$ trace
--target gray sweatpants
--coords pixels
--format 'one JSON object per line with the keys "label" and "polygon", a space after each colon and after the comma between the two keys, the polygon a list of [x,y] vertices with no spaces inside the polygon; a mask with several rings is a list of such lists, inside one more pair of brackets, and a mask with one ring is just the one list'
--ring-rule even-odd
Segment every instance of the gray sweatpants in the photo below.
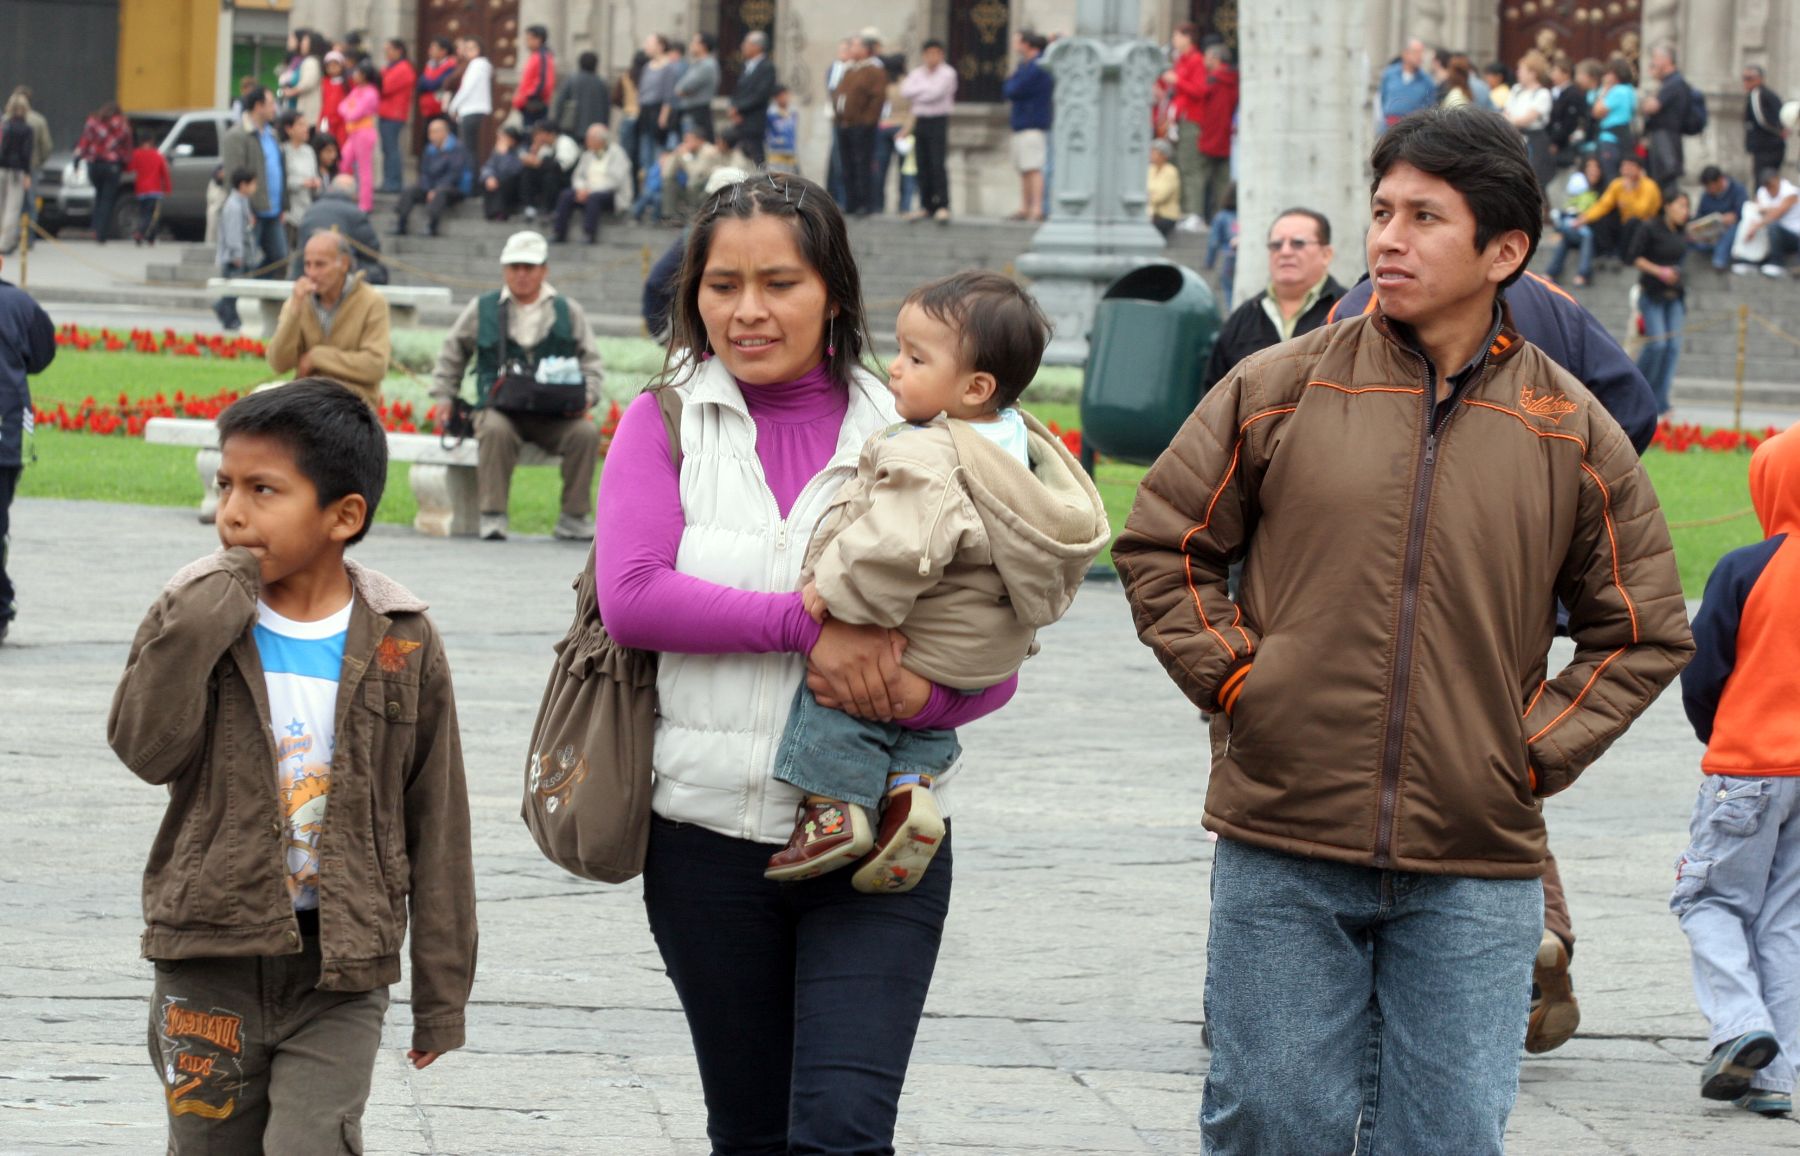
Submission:
{"label": "gray sweatpants", "polygon": [[388,988],[355,993],[317,991],[320,968],[318,939],[308,936],[299,955],[156,961],[148,1036],[149,1050],[167,1102],[170,1153],[265,1153],[271,1156],[362,1152],[361,1124],[388,1003]]}
{"label": "gray sweatpants", "polygon": [[1800,859],[1800,776],[1742,777],[1708,776],[1702,782],[1690,827],[1691,842],[1678,861],[1671,907],[1689,940],[1697,1002],[1711,1024],[1709,1048],[1757,1029],[1774,1033],[1781,1053],[1751,1081],[1754,1088],[1792,1092],[1800,1053]]}

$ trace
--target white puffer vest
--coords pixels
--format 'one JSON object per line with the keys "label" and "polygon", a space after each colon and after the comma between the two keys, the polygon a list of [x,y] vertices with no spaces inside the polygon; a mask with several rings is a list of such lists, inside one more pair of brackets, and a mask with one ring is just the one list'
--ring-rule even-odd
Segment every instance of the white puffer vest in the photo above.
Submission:
{"label": "white puffer vest", "polygon": [[[811,534],[839,487],[854,475],[862,445],[872,435],[899,420],[887,389],[872,376],[859,371],[851,385],[848,409],[834,453],[825,468],[807,483],[784,521],[756,454],[756,430],[736,381],[716,358],[675,388],[682,394],[680,495],[686,521],[675,566],[681,573],[745,591],[778,592],[796,591]],[[802,792],[771,777],[776,751],[805,668],[805,657],[792,653],[700,655],[661,654],[657,682],[660,715],[655,736],[653,809],[656,814],[732,837],[770,844],[784,844],[791,834]],[[941,789],[937,801],[947,812]]]}

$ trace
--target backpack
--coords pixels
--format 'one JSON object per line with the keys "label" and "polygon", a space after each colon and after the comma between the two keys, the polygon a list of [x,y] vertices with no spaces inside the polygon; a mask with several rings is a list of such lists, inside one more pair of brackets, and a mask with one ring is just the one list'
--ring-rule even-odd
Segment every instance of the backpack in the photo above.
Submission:
{"label": "backpack", "polygon": [[1685,136],[1696,136],[1704,133],[1708,125],[1708,110],[1702,93],[1692,85],[1683,80],[1688,93],[1680,125],[1680,133]]}
{"label": "backpack", "polygon": [[30,175],[34,141],[34,133],[28,121],[21,117],[0,121],[0,169],[18,170]]}

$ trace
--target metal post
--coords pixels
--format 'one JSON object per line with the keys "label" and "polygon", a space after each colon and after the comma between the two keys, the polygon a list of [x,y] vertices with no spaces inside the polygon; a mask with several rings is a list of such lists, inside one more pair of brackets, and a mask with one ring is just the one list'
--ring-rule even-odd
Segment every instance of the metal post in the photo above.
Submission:
{"label": "metal post", "polygon": [[20,239],[21,251],[19,284],[22,289],[28,286],[29,254],[31,246],[31,219],[28,211],[22,211],[20,221]]}
{"label": "metal post", "polygon": [[1737,339],[1734,392],[1734,430],[1741,434],[1743,428],[1742,415],[1745,386],[1745,370],[1747,335],[1749,311],[1748,303],[1741,303],[1738,307]]}

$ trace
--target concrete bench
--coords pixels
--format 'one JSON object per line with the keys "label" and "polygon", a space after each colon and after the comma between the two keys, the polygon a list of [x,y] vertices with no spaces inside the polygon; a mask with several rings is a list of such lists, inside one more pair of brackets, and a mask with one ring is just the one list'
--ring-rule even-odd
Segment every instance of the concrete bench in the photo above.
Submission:
{"label": "concrete bench", "polygon": [[[447,449],[436,434],[387,434],[390,460],[410,462],[410,483],[417,505],[413,528],[428,537],[474,536],[478,531],[479,509],[476,474],[477,446],[473,437]],[[145,441],[154,444],[196,447],[195,463],[203,494],[198,515],[201,523],[214,523],[218,498],[214,482],[221,461],[215,422],[202,419],[153,418],[146,424]],[[521,448],[519,465],[560,465],[561,458],[526,442]]]}
{"label": "concrete bench", "polygon": [[[208,290],[222,297],[250,298],[258,301],[262,325],[262,338],[268,340],[275,332],[282,306],[292,297],[294,281],[213,277],[206,282]],[[371,286],[387,300],[390,310],[390,330],[416,326],[419,307],[428,304],[450,304],[452,297],[447,287]]]}

